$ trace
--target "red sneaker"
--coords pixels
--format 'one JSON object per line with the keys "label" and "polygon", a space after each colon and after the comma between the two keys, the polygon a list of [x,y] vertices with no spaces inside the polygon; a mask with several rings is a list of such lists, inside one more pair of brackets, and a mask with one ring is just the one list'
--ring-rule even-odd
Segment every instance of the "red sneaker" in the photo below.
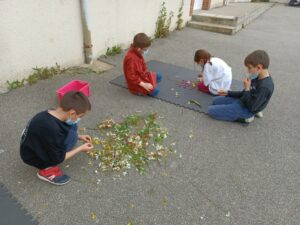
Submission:
{"label": "red sneaker", "polygon": [[54,166],[56,167],[50,167],[45,169],[39,170],[37,174],[38,178],[44,181],[46,181],[52,184],[57,185],[63,185],[68,183],[71,179],[69,176],[65,175],[63,175],[61,170],[60,170],[58,166]]}

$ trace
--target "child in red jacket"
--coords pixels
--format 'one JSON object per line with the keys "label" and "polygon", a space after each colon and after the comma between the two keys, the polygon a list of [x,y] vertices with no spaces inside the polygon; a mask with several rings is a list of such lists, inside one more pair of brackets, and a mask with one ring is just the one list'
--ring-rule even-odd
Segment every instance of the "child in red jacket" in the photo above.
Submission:
{"label": "child in red jacket", "polygon": [[148,53],[151,42],[150,38],[146,34],[142,33],[139,33],[134,37],[133,42],[124,59],[123,68],[128,87],[129,90],[132,94],[146,96],[146,95],[155,96],[159,93],[159,89],[156,87],[156,83],[161,81],[162,77],[159,73],[147,71],[146,64],[144,60],[144,56]]}

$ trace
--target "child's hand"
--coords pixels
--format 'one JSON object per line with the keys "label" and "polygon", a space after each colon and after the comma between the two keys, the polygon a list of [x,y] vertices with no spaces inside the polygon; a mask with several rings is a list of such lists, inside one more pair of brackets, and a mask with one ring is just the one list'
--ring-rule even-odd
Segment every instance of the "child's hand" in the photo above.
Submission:
{"label": "child's hand", "polygon": [[203,82],[203,77],[199,77],[196,79],[200,82]]}
{"label": "child's hand", "polygon": [[245,78],[243,82],[244,86],[244,90],[246,91],[249,91],[251,86],[251,79],[247,78],[246,79]]}
{"label": "child's hand", "polygon": [[203,76],[202,72],[201,74],[198,75],[198,78],[202,78]]}
{"label": "child's hand", "polygon": [[91,150],[95,147],[90,143],[86,143],[80,146],[81,151],[86,152],[92,151]]}
{"label": "child's hand", "polygon": [[222,90],[218,90],[218,95],[221,96],[227,96],[228,92],[225,91],[221,89]]}
{"label": "child's hand", "polygon": [[140,85],[142,87],[147,91],[149,92],[153,90],[153,88],[152,84],[148,83],[141,82]]}
{"label": "child's hand", "polygon": [[79,139],[88,143],[91,143],[92,140],[90,136],[88,135],[79,135],[79,137],[78,135]]}

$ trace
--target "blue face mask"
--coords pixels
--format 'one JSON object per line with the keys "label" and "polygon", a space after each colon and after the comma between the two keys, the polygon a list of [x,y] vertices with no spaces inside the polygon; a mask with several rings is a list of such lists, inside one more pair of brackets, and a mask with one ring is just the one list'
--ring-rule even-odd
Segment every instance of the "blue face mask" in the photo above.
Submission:
{"label": "blue face mask", "polygon": [[255,80],[258,76],[258,74],[250,74],[249,77],[249,79],[253,80],[254,78]]}
{"label": "blue face mask", "polygon": [[65,122],[66,124],[71,126],[76,124],[79,123],[79,122],[81,118],[79,118],[75,121],[71,121],[73,120],[69,119],[66,121]]}
{"label": "blue face mask", "polygon": [[141,50],[143,51],[143,55],[146,56],[147,56],[149,52],[149,48],[146,50]]}

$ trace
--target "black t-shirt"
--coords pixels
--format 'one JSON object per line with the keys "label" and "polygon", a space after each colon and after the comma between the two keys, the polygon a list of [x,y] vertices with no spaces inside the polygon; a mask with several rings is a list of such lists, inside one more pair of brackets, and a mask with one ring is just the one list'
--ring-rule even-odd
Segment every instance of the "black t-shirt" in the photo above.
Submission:
{"label": "black t-shirt", "polygon": [[64,161],[67,148],[66,140],[70,131],[73,127],[71,126],[53,116],[46,110],[35,115],[29,122],[27,126],[23,132],[21,139],[20,151],[21,157],[25,163],[38,168],[43,169],[51,166],[55,166],[60,163]]}

